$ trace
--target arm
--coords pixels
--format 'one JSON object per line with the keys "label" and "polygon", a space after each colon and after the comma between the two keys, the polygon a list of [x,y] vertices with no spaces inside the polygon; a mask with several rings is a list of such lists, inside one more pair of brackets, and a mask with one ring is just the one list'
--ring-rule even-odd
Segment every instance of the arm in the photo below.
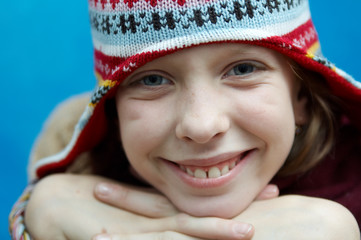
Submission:
{"label": "arm", "polygon": [[[30,234],[36,239],[90,239],[98,233],[122,233],[119,239],[157,239],[161,236],[167,239],[171,237],[174,239],[184,239],[188,240],[193,239],[249,239],[253,232],[253,228],[249,229],[249,224],[244,225],[238,221],[213,218],[196,218],[183,214],[179,214],[175,208],[162,196],[145,190],[140,193],[144,193],[142,201],[150,210],[154,205],[159,216],[163,211],[167,216],[156,218],[150,216],[146,216],[142,213],[137,214],[129,211],[118,209],[106,204],[102,203],[95,198],[93,194],[93,187],[98,183],[106,180],[100,177],[85,175],[81,175],[59,174],[50,176],[40,181],[34,189],[33,193],[29,201],[25,215],[25,221]],[[236,226],[245,227],[247,231],[244,235],[235,232]],[[132,198],[133,193],[133,189],[128,196]],[[239,237],[234,237],[237,233]],[[134,190],[136,192],[141,192],[138,190]]]}
{"label": "arm", "polygon": [[[104,233],[116,239],[157,239],[161,238],[168,239],[203,239],[249,239],[254,229],[243,237],[236,238],[234,230],[235,224],[246,227],[242,222],[251,222],[256,228],[254,239],[359,239],[359,232],[358,227],[353,217],[346,209],[335,203],[326,200],[299,196],[286,196],[252,203],[250,207],[232,221],[215,218],[195,218],[191,216],[179,213],[167,199],[153,191],[136,189],[112,183],[109,186],[109,180],[99,177],[61,174],[63,175],[54,175],[43,180],[35,189],[28,206],[25,219],[31,234],[37,239],[89,239],[99,233]],[[274,193],[265,191],[259,196],[264,199],[268,198]],[[95,195],[101,200],[110,204],[108,205],[97,201],[92,193],[96,185]],[[108,184],[97,185],[106,180]],[[118,208],[128,209],[126,211]]]}
{"label": "arm", "polygon": [[[253,239],[312,239],[349,239],[356,240],[360,239],[360,235],[359,228],[355,219],[351,213],[345,208],[339,204],[328,200],[294,195],[289,195],[276,198],[266,197],[272,195],[272,189],[271,193],[263,192],[260,197],[268,200],[260,201],[254,201],[247,209],[234,219],[241,222],[249,222],[256,228]],[[137,212],[137,210],[143,211],[142,207],[144,203],[134,201],[135,198],[140,199],[144,199],[144,193],[111,184],[107,186],[108,190],[105,195],[98,190],[105,187],[104,183],[95,189],[96,196],[101,200],[119,208],[125,208]],[[148,214],[157,215],[158,211]],[[151,209],[151,205],[146,207]],[[170,210],[168,213],[173,214]]]}

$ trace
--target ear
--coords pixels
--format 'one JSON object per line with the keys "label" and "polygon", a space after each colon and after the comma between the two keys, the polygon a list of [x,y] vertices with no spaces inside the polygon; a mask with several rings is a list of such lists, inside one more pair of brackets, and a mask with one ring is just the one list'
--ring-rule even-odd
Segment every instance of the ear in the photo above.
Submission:
{"label": "ear", "polygon": [[295,121],[295,125],[301,126],[307,124],[309,121],[309,114],[307,106],[309,100],[307,96],[299,94],[296,94],[295,98],[293,102],[294,116]]}

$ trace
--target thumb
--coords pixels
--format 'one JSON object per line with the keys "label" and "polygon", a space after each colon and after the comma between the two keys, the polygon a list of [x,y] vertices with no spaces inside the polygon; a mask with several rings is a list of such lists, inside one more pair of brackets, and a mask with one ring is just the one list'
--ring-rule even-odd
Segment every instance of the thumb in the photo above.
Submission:
{"label": "thumb", "polygon": [[175,215],[178,212],[171,202],[164,196],[159,193],[153,191],[149,191],[149,189],[142,189],[117,183],[103,182],[99,183],[95,186],[94,193],[95,197],[102,202],[124,210],[130,211],[147,217],[157,218],[171,216]]}

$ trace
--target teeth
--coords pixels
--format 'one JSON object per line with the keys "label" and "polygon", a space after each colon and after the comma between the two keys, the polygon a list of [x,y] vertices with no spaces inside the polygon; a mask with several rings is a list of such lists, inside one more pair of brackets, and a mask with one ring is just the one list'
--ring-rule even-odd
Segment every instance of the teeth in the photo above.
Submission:
{"label": "teeth", "polygon": [[186,168],[186,171],[188,175],[193,176],[194,176],[194,174],[190,169]]}
{"label": "teeth", "polygon": [[221,176],[221,171],[216,167],[212,167],[208,172],[208,178],[216,178]]}
{"label": "teeth", "polygon": [[195,167],[189,168],[185,166],[179,165],[181,170],[182,170],[192,177],[203,179],[210,178],[217,178],[225,175],[229,173],[231,169],[232,170],[248,153],[249,152],[242,154],[241,158],[235,161],[233,161],[227,165],[227,164],[224,165],[222,169],[220,169],[217,167],[211,167],[210,169],[206,170],[196,168],[194,172],[193,172],[192,168],[195,169],[193,168]]}
{"label": "teeth", "polygon": [[232,169],[235,167],[236,163],[237,162],[232,162],[229,168]]}
{"label": "teeth", "polygon": [[224,166],[221,172],[221,174],[222,176],[228,173],[229,171],[229,166],[227,165],[225,166]]}
{"label": "teeth", "polygon": [[184,166],[180,165],[180,168],[189,175],[196,178],[202,178],[200,179],[211,178],[217,178],[221,176],[226,175],[232,169],[236,166],[236,164],[240,162],[240,160],[239,160],[235,162],[234,162],[229,165],[225,165],[221,170],[217,167],[213,167],[208,170],[208,172],[201,169],[196,169],[194,172],[190,169]]}
{"label": "teeth", "polygon": [[207,173],[204,171],[200,169],[196,169],[194,173],[194,177],[198,178],[202,178],[203,179],[207,178]]}

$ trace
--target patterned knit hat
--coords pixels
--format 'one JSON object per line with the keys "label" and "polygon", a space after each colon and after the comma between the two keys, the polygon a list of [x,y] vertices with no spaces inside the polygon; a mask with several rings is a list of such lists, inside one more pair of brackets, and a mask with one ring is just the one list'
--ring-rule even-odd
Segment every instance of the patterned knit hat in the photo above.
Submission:
{"label": "patterned knit hat", "polygon": [[77,155],[92,148],[103,138],[106,131],[106,121],[104,111],[104,105],[105,99],[112,97],[118,85],[136,69],[150,61],[181,49],[203,44],[226,42],[244,43],[262,46],[275,50],[293,59],[303,67],[321,73],[327,80],[334,94],[345,100],[350,108],[361,106],[361,84],[337,68],[322,56],[318,37],[312,21],[307,0],[154,0],[89,0],[89,9],[94,48],[95,68],[98,84],[89,103],[75,129],[73,137],[68,145],[62,152],[39,161],[35,167],[36,176],[41,177],[50,173],[62,170],[73,161]]}

